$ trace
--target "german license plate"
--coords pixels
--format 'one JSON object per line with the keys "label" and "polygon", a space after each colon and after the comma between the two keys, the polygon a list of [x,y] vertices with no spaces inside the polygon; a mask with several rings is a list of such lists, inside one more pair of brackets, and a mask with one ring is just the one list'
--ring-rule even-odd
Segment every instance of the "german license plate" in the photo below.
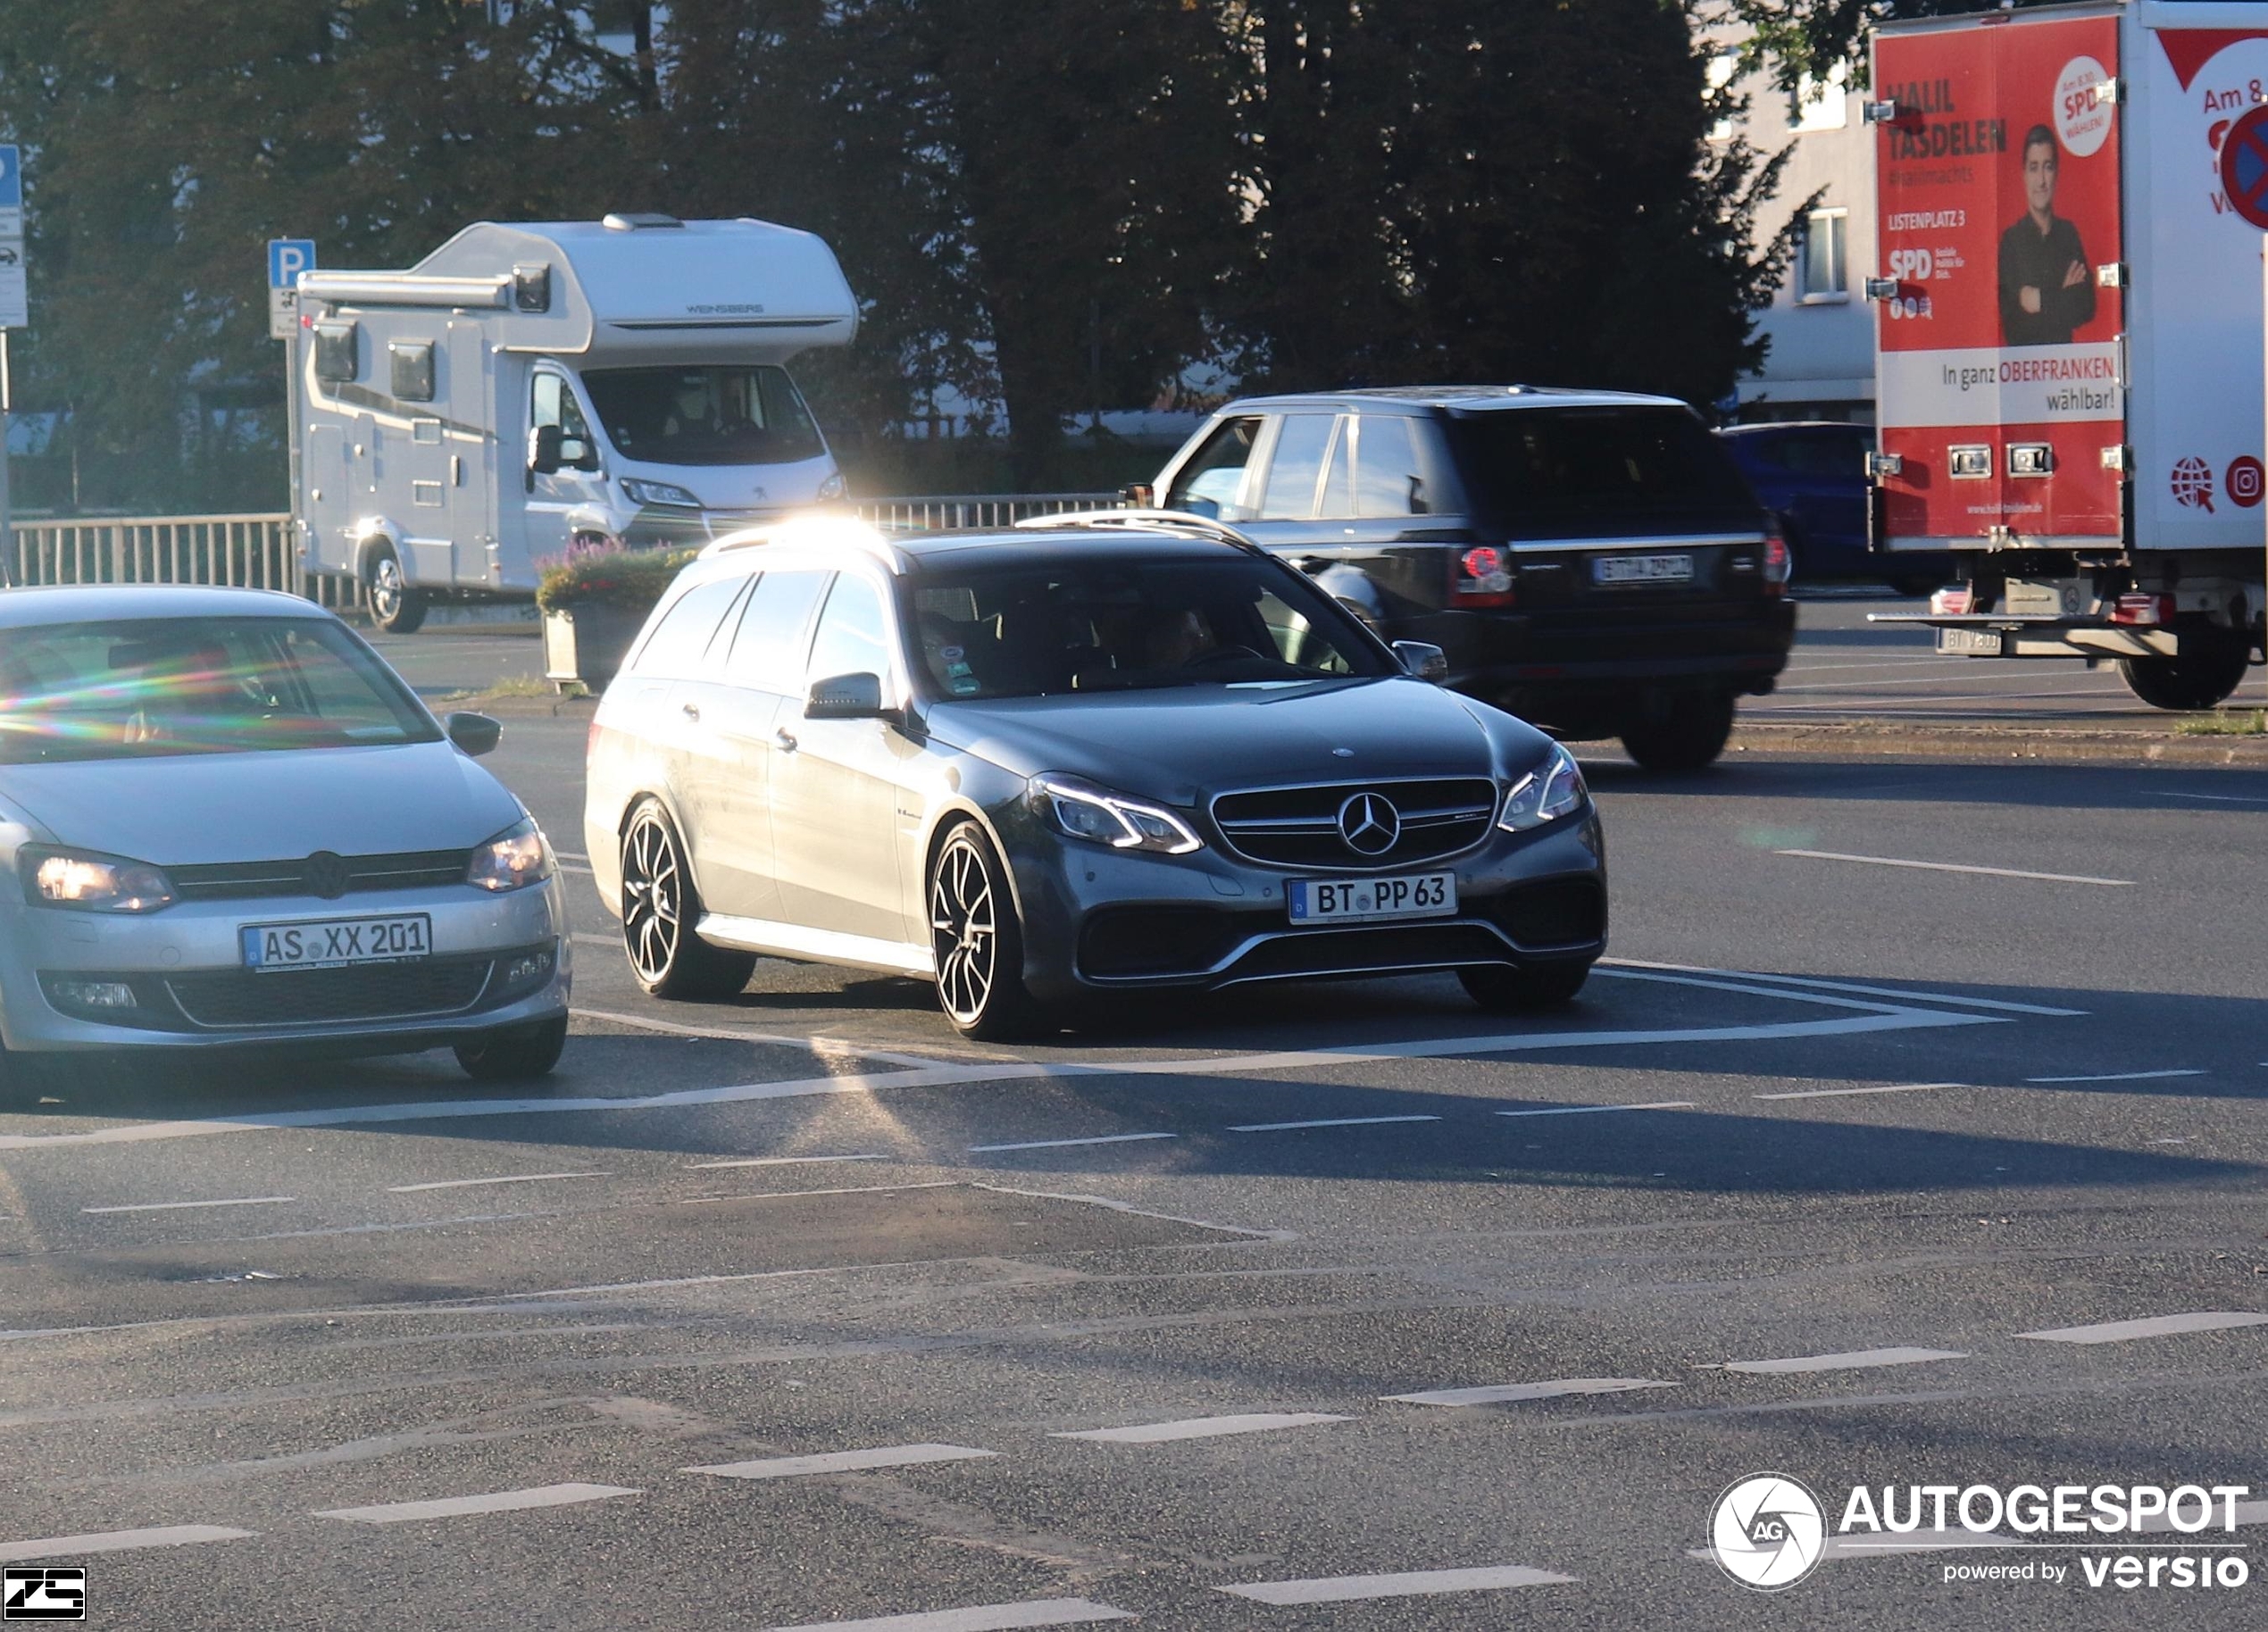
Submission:
{"label": "german license plate", "polygon": [[1593,582],[1601,585],[1651,584],[1690,581],[1694,575],[1693,557],[1689,553],[1631,555],[1599,556],[1593,561]]}
{"label": "german license plate", "polygon": [[1937,651],[1941,654],[1997,656],[2004,654],[2004,631],[1991,629],[1941,628],[1937,630]]}
{"label": "german license plate", "polygon": [[1296,924],[1364,921],[1453,915],[1457,910],[1455,874],[1435,873],[1339,881],[1291,880],[1287,887],[1290,921]]}
{"label": "german license plate", "polygon": [[239,933],[244,965],[253,971],[296,970],[413,961],[431,954],[430,915],[421,913],[317,920],[240,926]]}

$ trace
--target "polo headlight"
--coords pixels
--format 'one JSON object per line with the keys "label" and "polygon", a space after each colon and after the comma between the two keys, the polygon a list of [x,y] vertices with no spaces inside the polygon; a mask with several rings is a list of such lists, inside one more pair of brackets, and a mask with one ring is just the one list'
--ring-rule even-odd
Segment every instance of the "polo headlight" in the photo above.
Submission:
{"label": "polo headlight", "polygon": [[118,856],[31,845],[20,853],[20,869],[28,901],[31,905],[102,912],[151,913],[172,904],[177,895],[165,872],[154,865]]}
{"label": "polo headlight", "polygon": [[619,482],[624,495],[632,504],[692,509],[702,508],[701,501],[684,487],[672,484],[624,477]]}
{"label": "polo headlight", "polygon": [[1587,796],[1587,790],[1578,762],[1563,746],[1555,744],[1544,762],[1514,784],[1505,797],[1497,825],[1506,831],[1523,831],[1538,828],[1580,810]]}
{"label": "polo headlight", "polygon": [[1163,806],[1133,798],[1075,777],[1050,774],[1034,778],[1030,785],[1031,803],[1064,835],[1123,850],[1140,850],[1170,854],[1186,854],[1202,847],[1202,841],[1180,816]]}
{"label": "polo headlight", "polygon": [[533,818],[528,818],[472,851],[465,882],[498,894],[546,881],[554,874],[556,862],[545,837]]}

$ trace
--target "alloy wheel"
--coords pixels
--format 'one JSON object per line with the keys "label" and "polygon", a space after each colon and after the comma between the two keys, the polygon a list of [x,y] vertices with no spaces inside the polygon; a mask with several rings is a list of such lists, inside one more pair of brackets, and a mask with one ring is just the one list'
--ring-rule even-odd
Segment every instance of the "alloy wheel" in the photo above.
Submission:
{"label": "alloy wheel", "polygon": [[996,901],[985,859],[966,831],[951,837],[939,853],[931,876],[930,907],[940,999],[950,1018],[963,1028],[978,1023],[985,1014],[996,979],[999,944]]}
{"label": "alloy wheel", "polygon": [[398,560],[388,552],[381,555],[372,567],[369,593],[373,619],[379,623],[390,625],[399,618],[406,587]]}
{"label": "alloy wheel", "polygon": [[683,876],[673,837],[657,814],[650,809],[640,812],[623,844],[621,895],[625,951],[638,976],[649,986],[663,980],[672,970],[682,933]]}

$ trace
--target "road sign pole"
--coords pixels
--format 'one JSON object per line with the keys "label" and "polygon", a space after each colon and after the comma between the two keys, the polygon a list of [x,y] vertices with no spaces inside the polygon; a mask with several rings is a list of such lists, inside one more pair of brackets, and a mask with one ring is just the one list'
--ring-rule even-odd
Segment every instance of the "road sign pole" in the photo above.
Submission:
{"label": "road sign pole", "polygon": [[12,396],[8,349],[8,329],[0,327],[0,585],[13,585],[16,580],[14,544],[12,527],[8,445]]}

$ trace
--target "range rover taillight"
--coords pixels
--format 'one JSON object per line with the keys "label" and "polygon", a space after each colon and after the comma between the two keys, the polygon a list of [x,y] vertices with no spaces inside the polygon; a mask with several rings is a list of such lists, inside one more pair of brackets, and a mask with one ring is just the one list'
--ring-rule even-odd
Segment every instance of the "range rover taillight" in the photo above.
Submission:
{"label": "range rover taillight", "polygon": [[1792,555],[1783,537],[1772,532],[1764,540],[1762,567],[1762,578],[1767,595],[1779,595],[1784,592],[1792,572]]}
{"label": "range rover taillight", "polygon": [[1494,546],[1477,546],[1463,551],[1455,561],[1449,599],[1454,607],[1505,607],[1514,604],[1513,581],[1506,552]]}

